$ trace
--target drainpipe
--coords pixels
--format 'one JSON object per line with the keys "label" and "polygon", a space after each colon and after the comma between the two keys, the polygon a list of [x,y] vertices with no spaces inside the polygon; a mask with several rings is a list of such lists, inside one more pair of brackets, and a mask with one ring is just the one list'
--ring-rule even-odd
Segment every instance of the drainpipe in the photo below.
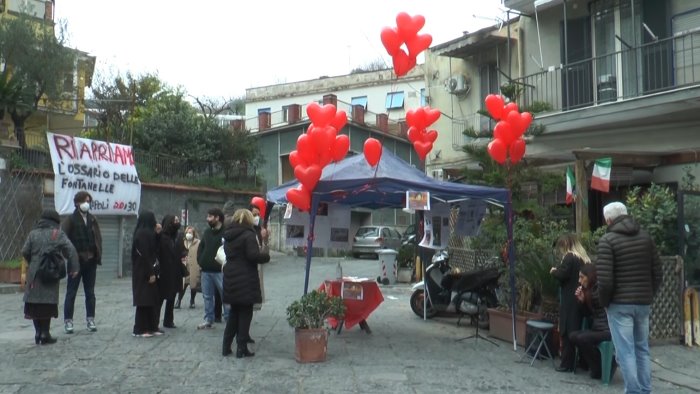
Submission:
{"label": "drainpipe", "polygon": [[567,107],[570,106],[569,89],[569,81],[570,77],[568,73],[568,35],[567,12],[567,5],[566,0],[564,0],[563,3],[564,28],[564,71],[566,74],[567,78],[565,86],[565,93],[567,101]]}

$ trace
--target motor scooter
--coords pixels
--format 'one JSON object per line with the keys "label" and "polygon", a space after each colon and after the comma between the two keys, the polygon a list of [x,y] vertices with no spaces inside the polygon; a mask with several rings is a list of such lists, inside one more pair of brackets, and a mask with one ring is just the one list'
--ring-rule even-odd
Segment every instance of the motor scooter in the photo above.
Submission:
{"label": "motor scooter", "polygon": [[[426,303],[425,316],[431,318],[442,312],[459,314],[458,324],[465,315],[470,317],[471,324],[479,324],[480,328],[488,329],[488,316],[487,309],[498,306],[501,298],[501,292],[498,282],[501,272],[496,268],[489,268],[460,273],[453,273],[449,263],[449,256],[447,251],[443,250],[434,255],[430,264],[426,269],[425,279],[412,287],[413,293],[410,299],[411,310],[419,317],[424,317],[424,307]],[[427,301],[425,298],[427,284]]]}

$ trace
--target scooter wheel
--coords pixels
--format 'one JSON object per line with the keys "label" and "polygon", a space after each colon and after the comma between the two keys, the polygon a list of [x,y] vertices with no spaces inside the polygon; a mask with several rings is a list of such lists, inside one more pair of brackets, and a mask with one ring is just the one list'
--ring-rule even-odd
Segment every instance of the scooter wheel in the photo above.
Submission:
{"label": "scooter wheel", "polygon": [[[414,291],[410,299],[411,308],[414,313],[421,318],[425,317],[423,311],[424,309],[424,300],[425,296],[424,294],[424,290],[421,289]],[[435,309],[430,306],[429,305],[425,315],[428,319],[433,317],[438,313]]]}

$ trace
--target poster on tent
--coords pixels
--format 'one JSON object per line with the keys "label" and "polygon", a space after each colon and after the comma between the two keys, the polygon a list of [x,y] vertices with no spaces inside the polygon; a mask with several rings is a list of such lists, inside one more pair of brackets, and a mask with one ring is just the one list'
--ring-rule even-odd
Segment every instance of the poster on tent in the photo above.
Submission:
{"label": "poster on tent", "polygon": [[349,248],[350,244],[350,239],[351,237],[349,233],[350,229],[351,215],[351,207],[346,205],[336,204],[329,204],[328,217],[330,228],[328,233],[330,245],[333,248]]}
{"label": "poster on tent", "polygon": [[[424,211],[424,238],[420,245],[424,247],[438,250],[446,248],[448,245],[450,233],[450,226],[449,222],[450,214],[450,206],[446,203],[433,203],[430,211]],[[429,232],[429,236],[425,235]]]}
{"label": "poster on tent", "polygon": [[474,236],[478,235],[481,222],[486,212],[486,203],[482,200],[467,200],[459,203],[459,211],[455,227],[455,234],[459,236]]}
{"label": "poster on tent", "polygon": [[80,191],[87,191],[92,196],[91,213],[95,215],[136,215],[139,211],[141,187],[134,160],[133,151],[131,146],[64,135],[48,132],[47,136],[54,174],[54,196],[55,210],[62,215],[73,213],[75,207],[73,201],[74,195]]}
{"label": "poster on tent", "polygon": [[411,210],[426,210],[426,211],[431,209],[430,202],[430,192],[426,191],[412,191],[408,190],[410,191],[406,191],[406,204],[405,208]]}
{"label": "poster on tent", "polygon": [[[306,237],[307,233],[307,229],[309,222],[309,217],[308,213],[304,213],[293,207],[291,210],[286,210],[291,213],[288,218],[285,216],[284,236],[286,245],[292,247],[305,246],[307,241]],[[292,205],[287,203],[288,207]]]}

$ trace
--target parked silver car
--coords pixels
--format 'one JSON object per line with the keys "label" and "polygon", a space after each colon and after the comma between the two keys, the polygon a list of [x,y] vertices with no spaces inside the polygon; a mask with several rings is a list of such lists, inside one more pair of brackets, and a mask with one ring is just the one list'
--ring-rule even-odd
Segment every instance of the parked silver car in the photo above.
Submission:
{"label": "parked silver car", "polygon": [[379,249],[393,249],[398,251],[401,244],[401,234],[394,228],[386,226],[364,226],[359,228],[353,240],[352,253],[353,257],[358,257],[363,254],[372,254],[376,256]]}

